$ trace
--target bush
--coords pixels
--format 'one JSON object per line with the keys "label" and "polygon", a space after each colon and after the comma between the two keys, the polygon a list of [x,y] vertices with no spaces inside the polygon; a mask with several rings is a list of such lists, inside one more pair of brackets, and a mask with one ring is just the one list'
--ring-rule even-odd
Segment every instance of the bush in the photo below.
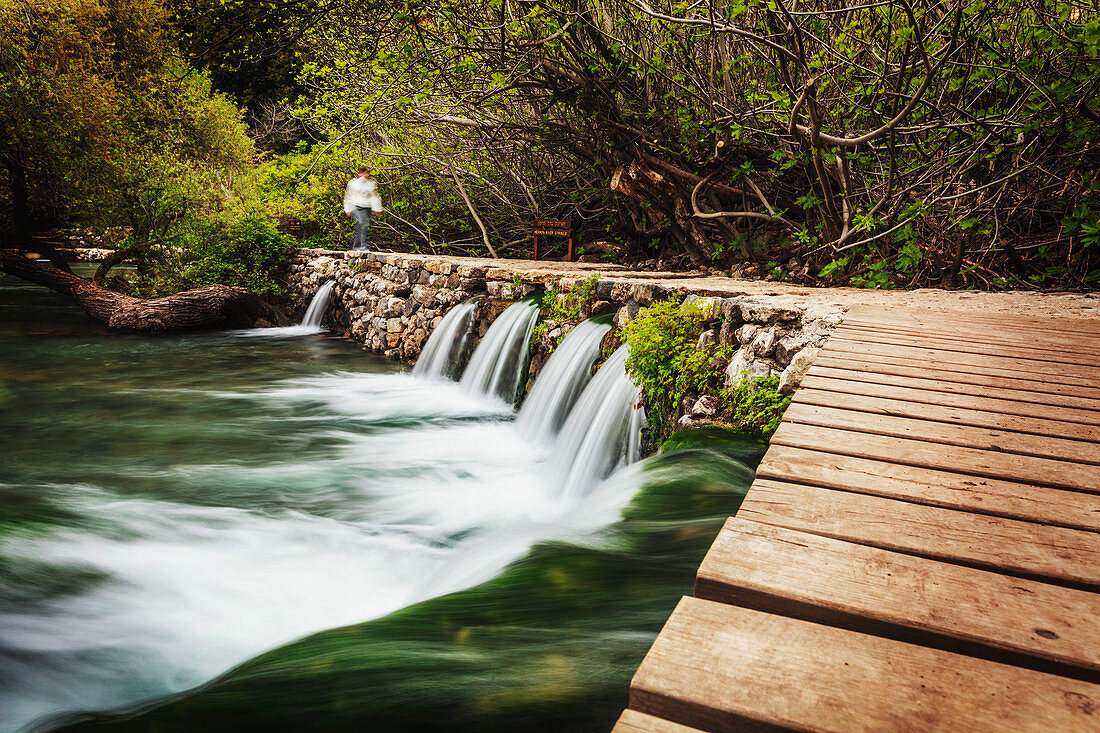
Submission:
{"label": "bush", "polygon": [[779,377],[753,378],[744,375],[731,389],[722,390],[721,398],[724,411],[731,414],[734,421],[742,428],[757,430],[765,436],[769,436],[778,428],[784,412],[791,400],[790,396],[783,395],[778,392]]}
{"label": "bush", "polygon": [[189,286],[198,287],[215,284],[220,284],[244,287],[260,295],[268,295],[281,292],[281,285],[274,279],[274,273],[299,245],[294,238],[279,232],[275,221],[270,215],[253,209],[238,213],[230,213],[204,220],[194,220],[183,239],[187,250],[182,276]]}
{"label": "bush", "polygon": [[696,347],[707,318],[707,311],[697,306],[683,305],[673,301],[662,301],[644,309],[622,329],[630,349],[626,364],[627,373],[643,391],[649,422],[651,443],[662,443],[672,431],[672,423],[680,403],[689,392],[719,391],[724,372],[716,366],[727,356],[718,350],[703,350]]}

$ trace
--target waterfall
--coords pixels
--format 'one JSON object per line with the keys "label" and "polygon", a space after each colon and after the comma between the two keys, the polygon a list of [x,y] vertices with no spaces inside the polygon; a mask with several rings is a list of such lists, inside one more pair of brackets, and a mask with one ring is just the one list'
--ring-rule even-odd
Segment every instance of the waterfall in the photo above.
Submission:
{"label": "waterfall", "polygon": [[461,379],[461,384],[466,391],[475,394],[498,398],[509,403],[515,402],[527,360],[531,334],[540,311],[538,303],[531,300],[518,302],[508,307],[491,326],[474,353]]}
{"label": "waterfall", "polygon": [[335,281],[327,281],[317,291],[310,303],[301,324],[302,327],[313,328],[320,329],[322,320],[327,310],[335,284]]}
{"label": "waterfall", "polygon": [[415,364],[412,373],[417,376],[433,379],[446,379],[452,377],[460,367],[461,356],[469,339],[477,301],[475,297],[451,309],[433,331]]}
{"label": "waterfall", "polygon": [[567,498],[577,498],[584,495],[620,465],[630,463],[638,458],[638,435],[645,415],[635,406],[639,399],[639,389],[625,373],[627,348],[625,344],[614,352],[588,385],[569,414],[551,451],[547,473],[558,483],[560,496]]}
{"label": "waterfall", "polygon": [[553,352],[535,382],[518,415],[516,426],[521,435],[537,445],[542,445],[554,439],[577,399],[591,378],[591,367],[598,355],[602,339],[611,327],[609,323],[598,323],[594,320],[586,320],[574,328]]}

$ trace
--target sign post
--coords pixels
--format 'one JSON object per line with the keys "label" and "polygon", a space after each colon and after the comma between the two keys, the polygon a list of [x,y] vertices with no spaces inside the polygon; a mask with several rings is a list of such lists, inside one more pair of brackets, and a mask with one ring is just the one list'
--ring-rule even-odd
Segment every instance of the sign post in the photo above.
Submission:
{"label": "sign post", "polygon": [[568,237],[567,257],[570,262],[575,261],[575,246],[579,224],[579,219],[555,220],[543,220],[537,219],[533,221],[531,232],[534,244],[533,259],[539,260],[540,237]]}

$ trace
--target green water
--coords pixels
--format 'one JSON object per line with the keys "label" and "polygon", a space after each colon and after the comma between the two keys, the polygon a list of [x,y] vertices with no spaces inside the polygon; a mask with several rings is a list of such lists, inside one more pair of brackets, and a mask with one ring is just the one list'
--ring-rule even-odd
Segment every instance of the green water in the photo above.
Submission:
{"label": "green water", "polygon": [[154,338],[105,334],[59,298],[33,287],[0,286],[0,570],[0,730],[71,728],[105,730],[608,730],[626,703],[629,680],[680,595],[690,594],[695,570],[723,522],[740,504],[763,448],[754,439],[714,431],[679,439],[676,449],[622,471],[581,502],[564,502],[549,488],[544,455],[515,436],[510,415],[444,385],[425,383],[339,339],[314,336],[286,339],[227,334],[200,334]]}

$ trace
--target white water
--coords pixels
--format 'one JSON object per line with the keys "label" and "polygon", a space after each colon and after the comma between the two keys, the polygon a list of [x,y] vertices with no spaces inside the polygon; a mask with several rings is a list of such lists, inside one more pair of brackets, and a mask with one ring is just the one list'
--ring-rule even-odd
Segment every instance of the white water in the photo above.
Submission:
{"label": "white water", "polygon": [[433,331],[425,345],[412,371],[414,375],[432,379],[447,379],[453,369],[462,366],[455,363],[464,350],[470,336],[477,299],[471,299],[451,309]]}
{"label": "white water", "polygon": [[601,341],[612,326],[588,320],[579,324],[567,335],[553,352],[537,378],[516,419],[516,426],[521,436],[538,445],[549,442],[556,436],[581,392],[591,379],[591,368],[599,353]]}
{"label": "white water", "polygon": [[519,382],[526,367],[531,335],[540,312],[539,305],[532,301],[520,301],[510,306],[496,319],[479,344],[466,368],[460,383],[468,393],[499,399],[509,404],[514,404],[520,386]]}
{"label": "white water", "polygon": [[584,390],[563,426],[551,451],[545,474],[556,483],[559,497],[564,501],[577,501],[593,490],[618,467],[637,460],[638,439],[635,434],[644,419],[636,405],[640,398],[639,389],[624,372],[628,348],[625,344],[613,353]]}
{"label": "white water", "polygon": [[425,382],[405,374],[334,374],[285,381],[258,391],[194,391],[193,399],[208,401],[214,413],[251,414],[256,421],[279,421],[294,438],[278,460],[249,463],[236,458],[170,466],[156,476],[172,490],[154,494],[124,494],[96,485],[52,485],[39,487],[51,502],[79,519],[40,531],[12,532],[0,539],[0,558],[33,579],[88,574],[87,585],[14,610],[0,609],[0,656],[6,657],[0,695],[0,730],[15,730],[65,711],[108,709],[195,686],[261,652],[312,632],[378,617],[414,603],[488,580],[541,539],[582,540],[586,534],[617,519],[635,487],[617,484],[588,495],[562,495],[533,446],[518,436],[498,403],[481,401],[454,384]]}
{"label": "white water", "polygon": [[333,290],[335,286],[335,281],[326,281],[318,290],[312,299],[306,311],[301,324],[303,327],[320,329],[322,320],[327,311]]}
{"label": "white water", "polygon": [[335,281],[327,281],[318,290],[312,298],[300,325],[270,328],[256,328],[228,331],[229,335],[253,338],[257,337],[268,338],[289,338],[322,333],[326,330],[320,325],[330,303]]}

